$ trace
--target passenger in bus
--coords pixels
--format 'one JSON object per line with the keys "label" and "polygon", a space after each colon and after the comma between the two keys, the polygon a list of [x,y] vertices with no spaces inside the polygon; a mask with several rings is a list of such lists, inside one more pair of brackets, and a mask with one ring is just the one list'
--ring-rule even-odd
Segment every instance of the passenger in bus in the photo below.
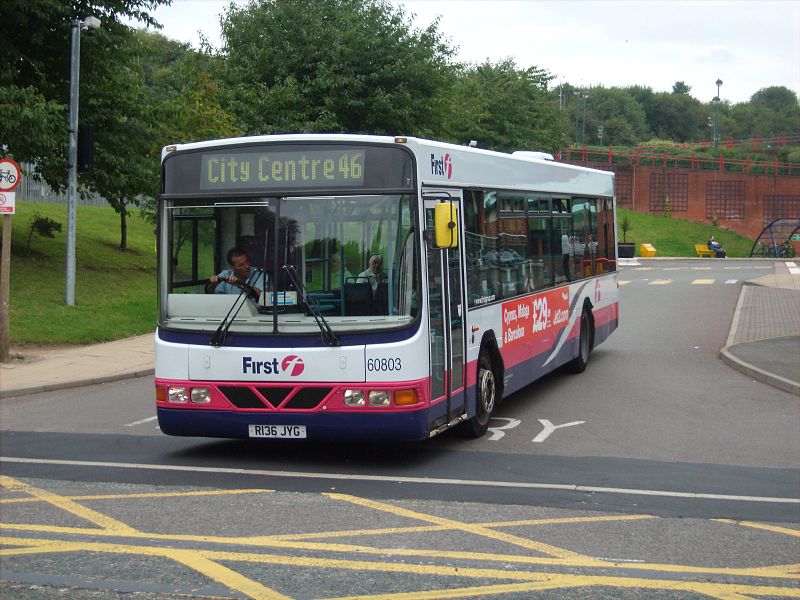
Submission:
{"label": "passenger in bus", "polygon": [[227,260],[229,267],[218,274],[211,276],[206,290],[219,294],[239,294],[243,285],[249,297],[257,301],[261,292],[269,288],[269,278],[265,272],[251,267],[247,254],[240,247],[232,247],[227,254]]}
{"label": "passenger in bus", "polygon": [[368,281],[371,285],[373,292],[377,289],[379,283],[385,280],[385,275],[382,271],[382,257],[378,254],[374,254],[370,256],[368,263],[368,268],[357,276],[357,281]]}
{"label": "passenger in bus", "polygon": [[564,232],[561,237],[563,271],[567,281],[571,281],[572,280],[570,264],[570,257],[573,251],[573,247],[570,238],[566,232]]}

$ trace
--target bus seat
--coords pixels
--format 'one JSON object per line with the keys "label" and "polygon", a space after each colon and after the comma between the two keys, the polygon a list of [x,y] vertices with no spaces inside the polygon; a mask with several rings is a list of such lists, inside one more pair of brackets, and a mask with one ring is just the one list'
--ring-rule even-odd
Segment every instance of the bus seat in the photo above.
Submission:
{"label": "bus seat", "polygon": [[379,282],[375,291],[372,306],[372,315],[388,315],[388,282],[384,281]]}
{"label": "bus seat", "polygon": [[370,315],[372,306],[372,292],[371,285],[366,282],[344,282],[344,314],[347,316]]}

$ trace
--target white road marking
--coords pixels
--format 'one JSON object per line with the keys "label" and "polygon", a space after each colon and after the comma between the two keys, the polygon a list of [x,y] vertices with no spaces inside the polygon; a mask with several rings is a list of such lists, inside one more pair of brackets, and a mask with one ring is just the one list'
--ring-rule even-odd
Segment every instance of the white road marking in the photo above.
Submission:
{"label": "white road marking", "polygon": [[132,427],[153,421],[157,419],[157,416],[154,416],[130,423],[123,425],[126,427]]}
{"label": "white road marking", "polygon": [[496,441],[505,436],[505,430],[512,429],[520,425],[521,421],[522,420],[511,418],[492,417],[489,421],[508,421],[505,425],[493,427],[489,427],[487,431],[492,432],[491,436],[486,439],[489,441]]}
{"label": "white road marking", "polygon": [[584,424],[586,421],[575,421],[556,426],[546,419],[538,419],[544,429],[532,440],[535,443],[539,443],[544,442],[556,429]]}
{"label": "white road marking", "polygon": [[440,478],[369,475],[349,473],[328,473],[281,471],[234,468],[170,465],[92,461],[79,461],[52,459],[41,459],[22,457],[0,457],[0,462],[11,463],[36,464],[152,470],[246,475],[251,476],[369,481],[429,484],[555,490],[684,498],[785,504],[800,504],[800,498],[787,498],[703,493],[699,492],[680,492],[664,490],[653,490],[588,486],[575,484],[557,484],[526,482],[453,479]]}
{"label": "white road marking", "polygon": [[737,283],[738,280],[736,279],[729,279],[725,281],[725,284],[733,284]]}

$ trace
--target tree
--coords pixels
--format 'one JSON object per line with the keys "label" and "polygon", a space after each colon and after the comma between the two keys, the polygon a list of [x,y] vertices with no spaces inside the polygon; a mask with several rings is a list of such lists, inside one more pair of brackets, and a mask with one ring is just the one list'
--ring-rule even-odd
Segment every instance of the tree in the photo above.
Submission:
{"label": "tree", "polygon": [[[102,28],[91,36],[81,35],[80,124],[95,124],[95,170],[78,177],[82,190],[92,189],[103,195],[121,216],[121,248],[126,248],[125,223],[128,203],[136,203],[143,193],[153,193],[157,188],[157,166],[148,162],[148,148],[153,144],[153,129],[149,126],[147,108],[140,90],[141,80],[140,66],[133,61],[132,29],[119,20],[124,17],[150,24],[156,23],[145,11],[169,0],[91,0],[78,6],[59,0],[6,0],[4,4],[3,33],[0,37],[0,52],[10,67],[0,71],[0,115],[4,121],[0,143],[20,161],[35,162],[39,173],[51,187],[63,189],[66,183],[67,125],[69,90],[71,22],[89,16],[102,17]],[[31,132],[39,137],[31,142]]]}
{"label": "tree", "polygon": [[692,88],[682,81],[676,81],[672,89],[672,94],[682,94],[689,95]]}
{"label": "tree", "polygon": [[237,115],[237,125],[246,133],[269,133],[295,131],[322,131],[427,134],[435,130],[441,116],[440,92],[448,87],[452,74],[449,62],[453,52],[442,39],[435,22],[423,30],[412,30],[403,11],[382,0],[252,0],[250,4],[240,8],[232,4],[222,20],[223,54],[219,73],[225,109]]}
{"label": "tree", "polygon": [[658,138],[682,142],[702,140],[706,134],[708,110],[702,103],[685,92],[674,92],[672,93],[657,93],[653,95],[649,105],[648,119],[651,130]]}
{"label": "tree", "polygon": [[448,99],[449,104],[441,131],[441,137],[457,143],[465,143],[475,139],[481,147],[504,151],[526,149],[557,150],[562,142],[561,135],[562,128],[558,109],[547,89],[552,76],[537,67],[523,69],[517,68],[513,60],[507,59],[496,64],[486,63],[462,69]]}
{"label": "tree", "polygon": [[731,117],[736,120],[742,112],[749,113],[750,119],[749,127],[740,132],[746,137],[754,137],[758,135],[765,137],[780,135],[790,132],[800,131],[800,108],[797,95],[791,90],[783,86],[775,86],[764,88],[752,95],[747,108],[736,105],[731,112]]}
{"label": "tree", "polygon": [[647,120],[642,106],[625,90],[618,88],[606,88],[598,86],[591,88],[587,99],[586,124],[587,137],[591,138],[598,125],[604,125],[604,143],[611,145],[633,145],[646,138],[648,134]]}

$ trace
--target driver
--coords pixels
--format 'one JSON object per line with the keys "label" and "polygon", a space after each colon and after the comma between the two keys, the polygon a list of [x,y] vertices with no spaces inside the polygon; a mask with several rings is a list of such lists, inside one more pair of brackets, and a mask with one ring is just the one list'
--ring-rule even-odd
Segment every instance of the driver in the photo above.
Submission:
{"label": "driver", "polygon": [[227,261],[230,268],[210,277],[209,292],[212,287],[215,294],[239,294],[243,286],[247,294],[257,300],[261,292],[269,288],[269,280],[267,274],[259,269],[251,268],[247,254],[240,247],[232,247],[227,254]]}

